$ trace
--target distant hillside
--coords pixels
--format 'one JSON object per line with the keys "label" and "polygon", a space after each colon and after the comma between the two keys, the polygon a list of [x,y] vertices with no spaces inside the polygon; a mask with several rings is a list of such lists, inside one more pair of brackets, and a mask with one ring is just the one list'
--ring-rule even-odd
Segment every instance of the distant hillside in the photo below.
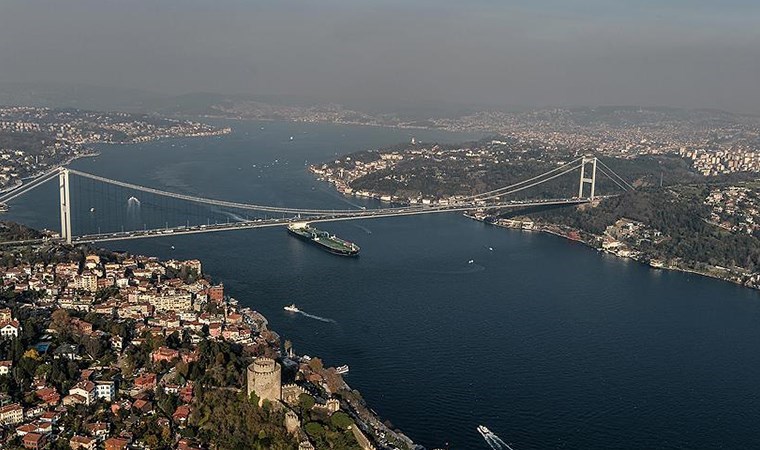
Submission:
{"label": "distant hillside", "polygon": [[102,111],[147,112],[172,97],[142,90],[82,85],[45,83],[0,83],[0,105],[11,106],[17,105],[42,107],[71,108]]}

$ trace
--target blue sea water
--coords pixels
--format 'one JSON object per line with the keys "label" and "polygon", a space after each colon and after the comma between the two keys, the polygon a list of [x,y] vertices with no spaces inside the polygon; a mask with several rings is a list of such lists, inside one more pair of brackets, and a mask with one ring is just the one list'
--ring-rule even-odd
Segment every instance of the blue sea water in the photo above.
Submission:
{"label": "blue sea water", "polygon": [[[275,330],[292,341],[297,353],[322,356],[329,365],[350,365],[347,381],[361,392],[372,408],[423,446],[459,449],[487,449],[475,426],[483,423],[516,449],[760,449],[760,296],[757,292],[694,275],[654,270],[550,235],[492,228],[455,214],[329,223],[319,226],[362,246],[359,259],[339,258],[288,236],[284,229],[264,229],[103,244],[108,248],[172,258],[201,258],[205,271],[224,283],[228,294],[266,314]],[[100,157],[75,161],[72,168],[167,190],[233,200],[286,206],[350,208],[359,201],[342,197],[307,173],[305,164],[329,160],[341,154],[410,140],[457,142],[468,137],[445,133],[362,127],[264,122],[234,122],[232,135],[212,138],[171,140],[138,145],[104,146]],[[13,204],[10,216],[33,226],[57,227],[57,187],[45,186]],[[74,228],[96,226],[84,217],[90,206],[82,204]],[[309,314],[329,321],[283,311],[282,306],[293,303]]]}

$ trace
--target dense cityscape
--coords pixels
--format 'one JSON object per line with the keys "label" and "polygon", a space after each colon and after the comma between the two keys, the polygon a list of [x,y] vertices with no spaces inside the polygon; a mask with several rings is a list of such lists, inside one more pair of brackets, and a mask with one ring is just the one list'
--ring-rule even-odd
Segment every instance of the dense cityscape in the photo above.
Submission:
{"label": "dense cityscape", "polygon": [[324,367],[318,357],[298,356],[289,341],[281,342],[279,334],[269,329],[267,319],[250,307],[242,307],[225,292],[224,286],[210,283],[199,261],[160,261],[156,258],[56,246],[18,252],[4,251],[1,275],[4,285],[1,315],[0,377],[2,388],[0,414],[5,448],[125,449],[130,448],[297,448],[412,448],[411,440],[389,429],[369,411],[360,396],[349,388],[335,368]]}
{"label": "dense cityscape", "polygon": [[433,117],[418,119],[404,119],[394,114],[374,115],[359,112],[336,105],[301,107],[274,105],[261,102],[227,100],[222,103],[208,105],[207,116],[262,120],[289,120],[301,122],[317,122],[395,127],[413,129],[437,129],[457,132],[484,133],[504,136],[522,143],[537,143],[548,149],[567,149],[573,151],[592,151],[604,155],[627,158],[643,155],[677,154],[692,161],[694,168],[705,175],[760,171],[760,119],[754,116],[740,115],[714,110],[683,110],[672,108],[651,108],[613,107],[533,110],[521,112],[481,111],[454,117]]}
{"label": "dense cityscape", "polygon": [[[214,285],[198,260],[180,261],[48,243],[36,248],[8,248],[3,254],[2,342],[0,368],[2,440],[8,448],[138,449],[143,448],[203,449],[208,448],[416,448],[410,439],[377,416],[343,380],[344,369],[324,366],[320,358],[297,354],[291,343],[269,328],[267,319],[251,306],[241,306],[222,285]],[[515,131],[457,145],[412,141],[385,148],[363,150],[307,167],[314,176],[331,184],[341,194],[398,205],[451,206],[473,195],[526,179],[593,151],[637,188],[628,192],[599,175],[598,188],[614,197],[598,199],[588,205],[548,211],[518,211],[506,215],[486,208],[468,211],[467,217],[495,226],[554,234],[620,257],[634,259],[652,267],[697,273],[754,288],[760,287],[760,252],[756,187],[747,177],[755,171],[751,131],[731,142],[745,142],[747,149],[688,152],[678,140],[662,146],[647,142],[619,151],[620,135],[589,141],[555,133],[551,137],[507,121]],[[16,143],[4,153],[8,184],[92,153],[91,144],[141,142],[169,137],[212,136],[231,131],[192,122],[104,113],[14,107],[4,109],[3,131]],[[571,176],[520,194],[518,198],[555,198],[577,189],[577,179]],[[37,232],[7,222],[2,228],[8,241],[42,236]],[[664,206],[679,213],[669,216],[652,214]],[[712,154],[708,162],[696,155]]]}
{"label": "dense cityscape", "polygon": [[0,0],[0,450],[461,450],[760,449],[760,351],[760,2],[547,0],[393,1],[120,1]]}

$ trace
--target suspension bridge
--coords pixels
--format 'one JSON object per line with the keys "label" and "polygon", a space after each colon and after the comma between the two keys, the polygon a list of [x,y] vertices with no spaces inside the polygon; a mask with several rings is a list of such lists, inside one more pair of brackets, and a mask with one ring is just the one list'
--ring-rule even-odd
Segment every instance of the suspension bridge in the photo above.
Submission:
{"label": "suspension bridge", "polygon": [[[531,178],[486,192],[432,205],[415,204],[402,206],[352,209],[323,209],[287,207],[229,201],[167,191],[112,179],[64,167],[55,168],[22,185],[0,194],[0,205],[7,209],[10,202],[57,178],[60,231],[53,240],[70,244],[123,240],[281,226],[296,222],[329,222],[453,212],[475,210],[500,210],[544,206],[578,205],[609,196],[597,194],[597,172],[601,173],[623,191],[634,188],[595,156],[582,156]],[[559,198],[508,200],[509,196],[544,184],[579,170],[580,174],[577,195]],[[88,200],[85,205],[94,204],[116,217],[110,221],[93,207],[89,207],[89,216],[78,219],[85,231],[76,235],[72,228],[75,211],[72,207],[84,182],[90,183],[88,192],[96,197]],[[172,225],[168,219],[160,225],[138,216],[143,205],[152,206],[155,210],[172,214]],[[226,220],[211,222],[210,214],[226,216]],[[169,204],[169,201],[184,203],[184,210]],[[72,185],[72,179],[80,179],[78,192]],[[32,243],[17,241],[0,244]],[[79,213],[87,209],[79,205]],[[205,224],[198,218],[206,216]]]}

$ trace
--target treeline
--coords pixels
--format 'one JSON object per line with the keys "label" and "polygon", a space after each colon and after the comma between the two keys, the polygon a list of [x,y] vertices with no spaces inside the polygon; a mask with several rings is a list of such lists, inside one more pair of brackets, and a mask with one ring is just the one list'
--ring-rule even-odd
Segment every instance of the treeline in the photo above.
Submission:
{"label": "treeline", "polygon": [[[417,148],[410,144],[403,144],[383,150],[405,153],[405,159],[391,168],[371,173],[350,182],[353,190],[364,190],[406,198],[422,197],[445,197],[459,195],[474,195],[530,179],[558,167],[563,163],[578,157],[577,153],[564,149],[546,150],[541,143],[508,142],[504,145],[493,146],[489,139],[473,143],[438,145],[442,151],[469,148],[476,150],[485,149],[491,154],[480,159],[464,157],[456,153],[446,154],[440,158],[410,155],[408,151]],[[633,158],[615,158],[601,157],[597,170],[597,193],[608,194],[621,192],[626,182],[636,187],[659,186],[705,182],[705,177],[695,171],[689,161],[675,155],[646,155]],[[578,191],[579,169],[563,176],[512,195],[507,199],[546,198],[568,197]],[[331,163],[332,166],[351,168],[355,161],[371,161],[379,158],[379,152],[370,151],[353,153],[350,160]],[[611,174],[604,174],[611,171],[620,176],[625,182]]]}
{"label": "treeline", "polygon": [[6,222],[0,222],[0,240],[5,241],[13,241],[37,239],[41,238],[42,234],[38,231],[17,223],[5,221]]}
{"label": "treeline", "polygon": [[730,268],[736,266],[754,272],[760,270],[760,239],[744,233],[731,233],[705,221],[711,211],[703,202],[709,191],[708,185],[665,188],[649,188],[626,193],[618,197],[603,200],[597,207],[572,208],[533,213],[532,217],[553,223],[564,225],[594,234],[602,234],[606,227],[623,217],[641,222],[663,233],[664,239],[656,243],[644,244],[641,249],[649,258],[669,260],[675,258],[706,264]]}
{"label": "treeline", "polygon": [[[365,190],[403,197],[427,196],[442,197],[457,195],[473,195],[521,182],[540,175],[558,167],[559,161],[537,157],[508,160],[496,164],[488,163],[477,165],[466,159],[430,159],[414,158],[405,160],[393,168],[377,171],[352,181],[351,186],[356,190]],[[601,159],[612,171],[634,186],[658,186],[661,182],[665,186],[682,183],[701,182],[704,178],[692,170],[688,162],[678,157],[660,156],[648,157],[621,159],[607,158]],[[544,198],[556,198],[574,196],[578,189],[580,169],[542,184],[511,195],[507,199]],[[596,181],[597,194],[610,194],[623,192],[618,184],[625,185],[622,181],[608,177],[603,172],[604,168],[599,164]]]}
{"label": "treeline", "polygon": [[189,421],[191,432],[205,442],[211,442],[219,450],[250,449],[263,450],[267,449],[282,450],[297,449],[298,441],[286,432],[284,425],[284,411],[273,407],[266,402],[261,408],[253,401],[245,397],[245,392],[236,392],[220,389],[199,390]]}

